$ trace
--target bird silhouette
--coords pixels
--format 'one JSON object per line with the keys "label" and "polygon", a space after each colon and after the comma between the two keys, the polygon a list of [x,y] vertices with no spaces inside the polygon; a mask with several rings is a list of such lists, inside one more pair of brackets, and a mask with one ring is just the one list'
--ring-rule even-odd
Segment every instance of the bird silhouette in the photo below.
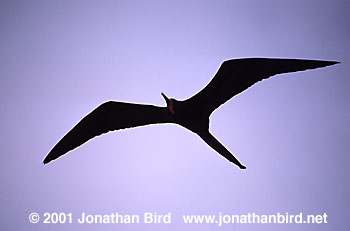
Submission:
{"label": "bird silhouette", "polygon": [[93,138],[107,132],[122,129],[153,124],[166,123],[174,123],[182,126],[193,132],[203,139],[206,143],[230,162],[234,163],[241,169],[247,168],[240,163],[238,159],[217,140],[209,131],[209,118],[212,112],[234,96],[240,93],[261,80],[266,79],[277,74],[300,71],[328,66],[339,63],[335,61],[305,60],[299,59],[247,58],[243,59],[236,59],[224,61],[213,78],[203,89],[193,96],[187,99],[182,101],[167,97],[164,93],[161,93],[166,102],[166,107],[110,101],[102,104],[87,115],[58,142],[48,154],[42,163],[46,164],[81,145]]}

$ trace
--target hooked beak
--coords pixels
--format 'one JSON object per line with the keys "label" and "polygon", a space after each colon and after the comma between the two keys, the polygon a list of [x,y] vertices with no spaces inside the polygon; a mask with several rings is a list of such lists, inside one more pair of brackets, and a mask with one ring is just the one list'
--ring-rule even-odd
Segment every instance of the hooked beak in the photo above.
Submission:
{"label": "hooked beak", "polygon": [[165,100],[167,104],[168,104],[170,100],[169,99],[163,92],[161,94]]}
{"label": "hooked beak", "polygon": [[167,97],[164,93],[161,93],[161,94],[165,100],[167,105],[167,107],[170,113],[173,115],[175,114],[173,103],[173,101]]}

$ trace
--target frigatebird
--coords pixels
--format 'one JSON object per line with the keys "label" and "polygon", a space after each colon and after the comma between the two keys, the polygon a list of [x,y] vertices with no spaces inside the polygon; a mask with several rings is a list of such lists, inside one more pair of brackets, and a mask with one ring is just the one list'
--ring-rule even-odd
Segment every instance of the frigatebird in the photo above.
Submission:
{"label": "frigatebird", "polygon": [[230,162],[234,163],[241,169],[247,168],[238,161],[209,131],[209,118],[213,111],[230,99],[248,88],[254,84],[262,80],[278,74],[284,73],[301,71],[323,67],[340,63],[335,61],[308,60],[296,59],[254,58],[244,58],[224,61],[213,78],[203,89],[193,96],[187,99],[182,101],[167,97],[164,93],[161,93],[166,102],[166,107],[121,102],[109,101],[102,104],[87,115],[58,142],[48,154],[42,163],[46,164],[81,145],[93,138],[107,132],[122,129],[153,124],[166,123],[174,123],[182,126],[195,133],[201,138],[210,146]]}

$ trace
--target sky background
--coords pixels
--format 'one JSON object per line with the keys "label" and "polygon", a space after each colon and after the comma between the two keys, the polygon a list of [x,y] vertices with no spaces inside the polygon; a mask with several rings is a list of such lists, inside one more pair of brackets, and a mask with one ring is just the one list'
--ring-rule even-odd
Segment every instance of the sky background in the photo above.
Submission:
{"label": "sky background", "polygon": [[[0,230],[244,230],[349,230],[350,109],[349,105],[350,19],[350,1],[328,0],[261,1],[255,0],[221,1],[36,1],[14,1],[0,0],[0,100],[1,104],[0,131],[0,182],[1,186]],[[281,75],[261,82],[234,98],[212,114],[210,131],[248,168],[243,171],[229,163],[191,132],[174,125],[156,125],[114,132],[98,137],[46,166],[41,163],[47,153],[81,118],[105,101],[112,100],[165,106],[160,93],[164,92],[170,97],[185,99],[202,89],[210,80],[224,60],[243,57],[268,57],[337,60],[342,64],[310,71]],[[172,225],[119,225],[41,224],[31,224],[27,218],[31,212],[72,212],[75,220],[82,212],[94,214],[107,214],[112,212],[141,215],[145,212],[172,213]],[[215,225],[185,225],[180,218],[184,214],[219,214],[245,214],[251,212],[262,214],[288,213],[293,214],[328,214],[328,224],[300,224],[245,225],[229,224],[219,227]]]}

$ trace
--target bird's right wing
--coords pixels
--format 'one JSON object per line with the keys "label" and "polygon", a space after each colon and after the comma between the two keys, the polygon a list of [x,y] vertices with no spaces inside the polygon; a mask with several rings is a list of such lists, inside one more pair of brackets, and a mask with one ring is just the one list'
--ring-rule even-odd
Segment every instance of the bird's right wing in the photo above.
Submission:
{"label": "bird's right wing", "polygon": [[216,74],[206,87],[192,97],[186,100],[198,109],[201,108],[204,114],[210,115],[214,110],[234,96],[245,90],[254,84],[262,80],[277,74],[300,71],[322,67],[338,63],[339,62],[311,60],[291,59],[259,58],[248,58],[244,59],[234,59],[223,62]]}
{"label": "bird's right wing", "polygon": [[159,107],[151,105],[131,104],[132,103],[116,102],[110,101],[105,103],[104,103],[98,107],[85,117],[72,129],[58,142],[45,158],[43,162],[45,164],[59,157],[81,145],[91,139],[104,133],[115,130],[140,126],[157,123],[165,123],[170,122],[169,115],[166,108]]}

